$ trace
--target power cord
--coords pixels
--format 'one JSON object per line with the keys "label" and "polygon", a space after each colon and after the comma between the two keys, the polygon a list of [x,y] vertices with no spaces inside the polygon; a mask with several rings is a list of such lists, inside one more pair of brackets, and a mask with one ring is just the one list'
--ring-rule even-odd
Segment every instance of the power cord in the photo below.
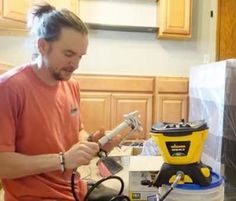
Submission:
{"label": "power cord", "polygon": [[75,200],[75,201],[79,201],[79,199],[76,194],[75,189],[75,182],[74,184],[75,178],[77,171],[76,169],[73,169],[71,177],[71,191]]}
{"label": "power cord", "polygon": [[[116,176],[112,175],[110,176],[109,176],[100,180],[94,184],[93,185],[88,191],[84,199],[84,201],[88,201],[89,196],[93,191],[96,188],[102,183],[105,181],[113,179],[120,181],[121,185],[121,187],[119,193],[118,192],[117,196],[111,198],[110,201],[130,201],[130,198],[128,196],[124,195],[122,195],[124,188],[124,182],[121,177]],[[75,200],[76,201],[80,201],[78,197],[77,196],[75,189],[75,185],[74,180],[75,182],[75,176],[77,173],[76,169],[74,169],[71,176],[71,191]]]}
{"label": "power cord", "polygon": [[164,195],[159,198],[159,201],[164,201],[165,199],[171,191],[175,188],[179,181],[183,179],[184,177],[184,173],[182,171],[178,171],[176,174],[176,177],[174,181],[170,187],[165,193]]}

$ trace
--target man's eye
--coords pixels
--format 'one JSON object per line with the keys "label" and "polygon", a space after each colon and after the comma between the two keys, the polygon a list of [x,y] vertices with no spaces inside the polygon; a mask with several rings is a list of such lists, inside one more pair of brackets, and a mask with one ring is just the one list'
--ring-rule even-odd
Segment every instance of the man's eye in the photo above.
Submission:
{"label": "man's eye", "polygon": [[64,55],[67,57],[72,57],[74,55],[71,53],[65,53]]}

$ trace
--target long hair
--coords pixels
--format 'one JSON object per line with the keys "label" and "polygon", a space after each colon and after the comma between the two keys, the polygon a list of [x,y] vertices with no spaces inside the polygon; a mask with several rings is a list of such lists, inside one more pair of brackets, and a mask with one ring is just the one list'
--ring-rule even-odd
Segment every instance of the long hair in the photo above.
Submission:
{"label": "long hair", "polygon": [[54,41],[58,39],[60,35],[61,31],[61,29],[65,27],[74,29],[81,33],[82,34],[88,34],[88,30],[86,26],[80,18],[72,12],[67,9],[56,10],[53,6],[45,2],[41,4],[34,5],[30,13],[28,21],[28,27],[30,30],[30,32],[34,37],[39,38],[43,38],[48,41]]}
{"label": "long hair", "polygon": [[37,46],[35,44],[36,39],[40,38],[44,38],[47,41],[55,41],[59,39],[61,33],[61,29],[67,27],[67,28],[71,28],[75,30],[84,35],[88,35],[88,29],[81,19],[76,15],[72,12],[67,9],[56,10],[56,8],[49,4],[45,2],[40,3],[42,4],[35,4],[32,8],[28,15],[28,21],[27,25],[30,32],[31,37],[30,40],[32,42],[33,46],[32,60],[35,60],[38,56],[39,55]]}

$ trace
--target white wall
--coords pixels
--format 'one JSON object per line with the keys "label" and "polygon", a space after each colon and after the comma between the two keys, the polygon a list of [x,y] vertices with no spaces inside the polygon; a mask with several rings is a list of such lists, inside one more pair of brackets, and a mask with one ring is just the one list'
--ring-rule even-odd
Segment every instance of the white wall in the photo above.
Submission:
{"label": "white wall", "polygon": [[[90,41],[88,53],[83,59],[77,72],[82,73],[116,74],[138,75],[178,76],[188,76],[190,67],[201,64],[209,59],[210,61],[214,61],[215,53],[216,11],[215,13],[214,18],[210,18],[210,9],[216,10],[216,0],[193,0],[193,30],[192,39],[187,41],[169,40],[157,39],[154,33],[121,32],[113,31],[91,30],[90,35]],[[20,37],[0,36],[0,60],[12,63],[17,65],[29,61],[30,57],[30,47],[28,47],[26,37]]]}
{"label": "white wall", "polygon": [[151,27],[155,27],[157,24],[157,5],[156,0],[108,0],[110,1],[104,0],[79,0],[79,15],[85,22],[101,24],[110,25],[136,26]]}

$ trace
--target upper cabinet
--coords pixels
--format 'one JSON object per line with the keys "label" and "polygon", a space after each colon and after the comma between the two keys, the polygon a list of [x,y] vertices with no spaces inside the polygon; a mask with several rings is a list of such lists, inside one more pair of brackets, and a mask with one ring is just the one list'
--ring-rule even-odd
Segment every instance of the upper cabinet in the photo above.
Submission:
{"label": "upper cabinet", "polygon": [[[192,7],[192,0],[158,0],[157,5],[159,11],[156,12],[156,3],[143,0],[143,2],[139,3],[132,1],[133,3],[128,6],[126,1],[121,5],[125,5],[124,10],[117,8],[121,3],[118,0],[116,5],[113,1],[105,1],[103,6],[100,5],[101,1],[90,1],[68,0],[47,0],[47,2],[53,5],[57,8],[67,8],[77,14],[79,13],[79,1],[81,9],[80,12],[80,17],[85,20],[85,22],[94,24],[93,20],[99,20],[99,24],[108,23],[109,24],[114,21],[121,19],[122,24],[115,28],[110,24],[108,27],[112,28],[115,30],[131,28],[129,30],[135,31],[147,30],[156,31],[156,18],[159,23],[158,38],[185,39],[191,38]],[[33,4],[39,2],[39,0],[0,0],[0,34],[5,34],[9,35],[12,34],[17,35],[26,33],[26,28],[27,14],[32,5]],[[117,9],[113,12],[110,7],[116,8]],[[120,17],[121,10],[124,17]],[[142,15],[142,11],[148,14]],[[146,16],[139,18],[135,16]],[[128,10],[125,9],[131,7],[132,9]],[[134,9],[135,13],[130,13]],[[131,17],[131,21],[127,19]],[[156,17],[156,13],[159,15]],[[106,25],[103,28],[107,27]]]}
{"label": "upper cabinet", "polygon": [[13,33],[18,35],[19,34],[25,33],[26,27],[26,14],[29,7],[29,1],[6,0],[0,0],[0,33],[3,34],[8,34],[8,35]]}
{"label": "upper cabinet", "polygon": [[217,21],[218,19],[217,34],[216,57],[217,60],[223,60],[227,59],[234,58],[236,57],[236,19],[235,21],[236,15],[236,11],[235,13],[236,5],[236,1],[234,0],[226,0],[228,1],[222,0],[218,0],[218,14]]}
{"label": "upper cabinet", "polygon": [[[33,4],[38,2],[40,1],[34,0],[24,0],[18,1],[20,0],[0,0],[0,34],[12,34],[16,35],[21,34],[25,34],[26,32],[26,27],[27,15],[29,10]],[[71,10],[75,13],[77,14],[78,12],[78,0],[48,0],[47,2],[53,5],[57,8],[67,8]]]}
{"label": "upper cabinet", "polygon": [[192,12],[192,0],[160,0],[158,1],[159,7],[159,15],[158,17],[160,22],[159,25],[159,30],[158,37],[160,38],[181,39],[186,39],[191,38],[191,34]]}

